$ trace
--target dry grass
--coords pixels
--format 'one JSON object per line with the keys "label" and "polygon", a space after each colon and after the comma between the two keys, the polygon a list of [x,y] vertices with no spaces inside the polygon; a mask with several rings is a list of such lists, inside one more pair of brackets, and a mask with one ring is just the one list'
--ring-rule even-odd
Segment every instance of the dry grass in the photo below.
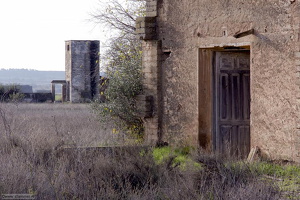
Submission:
{"label": "dry grass", "polygon": [[[159,200],[168,199],[244,199],[279,199],[280,194],[277,187],[261,179],[248,166],[220,160],[213,155],[208,155],[202,152],[198,152],[186,159],[186,150],[165,156],[165,149],[155,149],[155,156],[152,149],[141,149],[136,147],[126,148],[79,148],[75,146],[101,146],[98,144],[111,143],[113,139],[122,142],[121,138],[112,138],[111,127],[107,125],[107,132],[97,123],[97,119],[84,104],[21,104],[17,105],[11,104],[0,104],[0,193],[5,194],[17,193],[22,194],[26,193],[35,194],[38,199],[155,199]],[[181,165],[182,162],[191,161],[197,164]],[[64,148],[67,144],[74,148]]]}
{"label": "dry grass", "polygon": [[[88,104],[0,104],[0,108],[5,115],[6,123],[9,127],[9,131],[12,136],[16,138],[43,146],[45,142],[50,144],[58,142],[56,140],[63,141],[65,145],[78,146],[100,146],[114,144],[118,142],[122,142],[123,136],[111,134],[112,128],[111,124],[101,125],[96,115],[92,114]],[[0,131],[5,131],[3,120],[1,118],[0,123]]]}

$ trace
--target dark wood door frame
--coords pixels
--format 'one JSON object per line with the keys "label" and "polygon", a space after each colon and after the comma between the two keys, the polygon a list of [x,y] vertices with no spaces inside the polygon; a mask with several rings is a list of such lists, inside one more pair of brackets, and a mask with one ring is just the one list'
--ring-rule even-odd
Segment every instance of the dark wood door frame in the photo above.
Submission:
{"label": "dark wood door frame", "polygon": [[198,53],[198,81],[199,79],[198,86],[198,120],[199,124],[198,133],[199,145],[206,150],[216,152],[216,141],[215,120],[216,122],[215,115],[215,84],[214,80],[215,76],[215,57],[217,52],[239,52],[250,51],[250,46],[240,46],[235,49],[233,48],[228,49],[219,47],[215,48],[199,48]]}

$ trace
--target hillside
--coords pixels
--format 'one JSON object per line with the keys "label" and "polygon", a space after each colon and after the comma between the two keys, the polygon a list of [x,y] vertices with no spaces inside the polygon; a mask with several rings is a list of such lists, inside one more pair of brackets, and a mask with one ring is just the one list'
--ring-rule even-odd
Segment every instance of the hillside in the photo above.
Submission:
{"label": "hillside", "polygon": [[0,69],[0,84],[15,84],[26,85],[30,85],[32,86],[34,91],[39,90],[50,90],[52,80],[64,80],[65,78],[65,72],[63,71],[42,71],[23,69]]}

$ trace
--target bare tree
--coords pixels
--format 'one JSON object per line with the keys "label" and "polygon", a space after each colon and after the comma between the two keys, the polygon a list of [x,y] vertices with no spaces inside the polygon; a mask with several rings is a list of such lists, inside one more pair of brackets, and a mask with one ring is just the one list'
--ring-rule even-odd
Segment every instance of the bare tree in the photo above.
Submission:
{"label": "bare tree", "polygon": [[108,0],[105,2],[99,2],[99,9],[98,9],[90,14],[93,22],[121,32],[121,35],[125,35],[129,34],[131,35],[135,35],[135,22],[136,18],[144,15],[145,5],[145,0],[127,0],[123,1],[117,0]]}

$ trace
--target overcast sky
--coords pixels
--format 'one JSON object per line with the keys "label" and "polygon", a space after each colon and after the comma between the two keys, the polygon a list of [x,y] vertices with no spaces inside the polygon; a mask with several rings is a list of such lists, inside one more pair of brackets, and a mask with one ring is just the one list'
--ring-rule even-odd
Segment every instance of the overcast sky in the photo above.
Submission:
{"label": "overcast sky", "polygon": [[64,59],[65,52],[64,41],[69,40],[99,40],[103,41],[105,38],[105,33],[101,30],[100,26],[95,26],[92,22],[88,22],[89,13],[97,9],[99,0],[1,0],[0,3],[0,68],[23,68],[41,70],[64,71]]}

